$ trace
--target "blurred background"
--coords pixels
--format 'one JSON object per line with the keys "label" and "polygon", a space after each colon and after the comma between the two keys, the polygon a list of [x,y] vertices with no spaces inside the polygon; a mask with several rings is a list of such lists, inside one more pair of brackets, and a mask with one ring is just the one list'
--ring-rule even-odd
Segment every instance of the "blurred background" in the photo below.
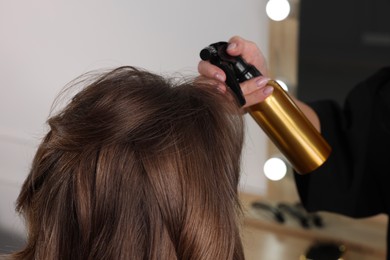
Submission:
{"label": "blurred background", "polygon": [[[28,173],[32,158],[40,140],[47,130],[46,122],[54,99],[64,86],[79,75],[95,69],[131,65],[169,76],[196,75],[199,51],[210,43],[227,40],[234,35],[239,35],[256,43],[262,50],[269,62],[271,76],[287,86],[289,92],[307,101],[323,98],[333,98],[341,103],[349,89],[359,81],[390,61],[390,18],[386,15],[390,9],[390,2],[383,0],[366,1],[270,0],[249,0],[242,2],[229,0],[165,1],[90,1],[51,1],[47,0],[23,1],[2,0],[0,4],[0,225],[0,253],[13,251],[23,245],[25,231],[23,222],[15,212],[15,203],[20,187]],[[332,214],[324,213],[320,216],[324,225],[309,228],[302,224],[302,215],[293,214],[283,223],[274,220],[273,206],[282,204],[296,210],[298,200],[289,165],[249,116],[246,120],[247,132],[243,156],[240,190],[246,211],[243,236],[245,251],[248,259],[298,259],[320,244],[319,250],[337,249],[352,259],[384,259],[386,217],[380,216],[371,219],[355,220]]]}

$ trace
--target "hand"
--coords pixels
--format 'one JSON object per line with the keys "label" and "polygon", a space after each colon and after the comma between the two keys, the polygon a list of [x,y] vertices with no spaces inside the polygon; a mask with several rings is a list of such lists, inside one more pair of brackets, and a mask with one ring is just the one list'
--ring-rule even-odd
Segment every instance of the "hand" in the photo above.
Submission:
{"label": "hand", "polygon": [[[264,75],[246,81],[240,84],[243,93],[246,100],[245,108],[262,101],[272,93],[274,87],[267,86],[267,82],[271,79],[267,78],[268,72],[265,59],[263,55],[255,43],[249,41],[237,36],[230,38],[227,51],[230,56],[240,56],[249,63],[255,66]],[[225,82],[226,76],[223,70],[206,61],[200,61],[198,65],[198,71],[203,77],[215,79],[219,82],[218,87],[219,91],[226,92],[226,87]]]}

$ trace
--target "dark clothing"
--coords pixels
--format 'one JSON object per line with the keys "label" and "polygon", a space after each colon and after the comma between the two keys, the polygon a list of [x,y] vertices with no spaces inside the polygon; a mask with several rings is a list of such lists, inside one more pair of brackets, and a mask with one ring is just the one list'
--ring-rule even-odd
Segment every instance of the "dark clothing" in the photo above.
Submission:
{"label": "dark clothing", "polygon": [[[390,211],[390,67],[386,67],[355,87],[348,96],[344,107],[340,108],[334,101],[321,101],[310,104],[320,118],[322,134],[332,147],[332,152],[326,163],[318,169],[306,175],[295,174],[296,183],[301,200],[305,207],[310,211],[329,211],[353,217],[365,217],[383,213],[389,215]],[[390,247],[388,238],[388,251]]]}

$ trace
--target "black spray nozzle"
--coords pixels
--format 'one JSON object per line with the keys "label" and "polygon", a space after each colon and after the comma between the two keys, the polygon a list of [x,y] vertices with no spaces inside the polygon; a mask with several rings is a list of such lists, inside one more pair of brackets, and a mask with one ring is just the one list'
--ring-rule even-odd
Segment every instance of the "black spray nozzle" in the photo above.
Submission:
{"label": "black spray nozzle", "polygon": [[261,74],[255,67],[247,63],[239,56],[232,56],[228,54],[226,50],[228,45],[228,42],[217,42],[206,47],[200,52],[200,56],[202,60],[208,61],[222,69],[226,75],[226,82],[227,86],[231,89],[238,101],[241,106],[245,105],[246,102],[240,87],[239,84],[240,83],[257,76],[260,76]]}
{"label": "black spray nozzle", "polygon": [[209,61],[214,57],[218,55],[215,47],[210,45],[201,50],[200,55],[201,59],[204,60]]}

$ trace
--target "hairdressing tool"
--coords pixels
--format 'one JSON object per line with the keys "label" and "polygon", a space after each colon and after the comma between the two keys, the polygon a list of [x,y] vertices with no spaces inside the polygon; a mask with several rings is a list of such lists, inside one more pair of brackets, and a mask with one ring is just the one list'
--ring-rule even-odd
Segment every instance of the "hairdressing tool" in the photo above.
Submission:
{"label": "hairdressing tool", "polygon": [[280,211],[285,212],[298,221],[300,221],[299,222],[301,226],[302,227],[306,229],[310,227],[309,220],[307,216],[300,211],[293,207],[285,203],[279,203],[277,206],[277,207]]}
{"label": "hairdressing tool", "polygon": [[263,210],[267,212],[271,213],[275,221],[279,223],[284,223],[285,221],[284,215],[283,214],[279,209],[279,208],[265,203],[256,201],[257,202],[253,202],[251,205],[254,209],[258,209]]}
{"label": "hairdressing tool", "polygon": [[311,221],[315,226],[319,228],[323,228],[324,227],[324,223],[323,219],[319,214],[312,212],[307,212],[306,210],[300,202],[299,202],[294,205],[294,206],[296,209],[302,212],[302,214],[306,214],[307,217],[309,221]]}
{"label": "hairdressing tool", "polygon": [[[276,146],[284,155],[298,173],[305,174],[314,170],[323,164],[327,159],[331,151],[331,147],[306,117],[283,88],[274,80],[270,80],[267,84],[274,87],[273,93],[262,102],[258,103],[247,108],[249,113],[260,126]],[[228,42],[217,42],[206,47],[200,53],[201,59],[207,61],[221,68],[226,73],[226,83],[233,93],[240,105],[244,106],[246,102],[239,84],[254,77],[262,75],[255,67],[249,64],[241,56],[230,56],[226,51]]]}

